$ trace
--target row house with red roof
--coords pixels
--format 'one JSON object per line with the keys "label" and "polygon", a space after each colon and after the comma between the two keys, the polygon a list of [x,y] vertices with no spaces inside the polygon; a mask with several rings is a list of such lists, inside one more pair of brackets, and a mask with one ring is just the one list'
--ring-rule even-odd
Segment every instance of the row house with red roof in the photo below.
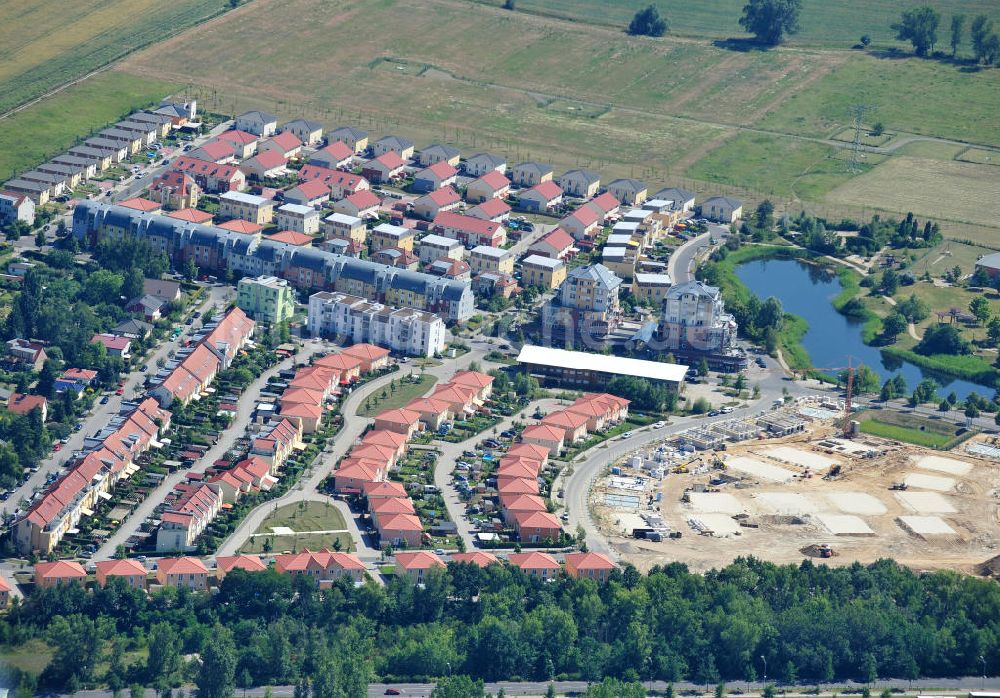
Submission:
{"label": "row house with red roof", "polygon": [[306,164],[299,170],[298,177],[299,182],[314,181],[320,181],[327,185],[330,189],[331,198],[338,200],[360,191],[372,189],[370,183],[364,176],[329,168],[316,164]]}
{"label": "row house with red roof", "polygon": [[507,241],[506,229],[500,223],[451,212],[441,212],[434,219],[431,227],[434,233],[458,240],[470,248],[481,245],[496,247],[502,247]]}
{"label": "row house with red roof", "polygon": [[275,569],[278,573],[299,576],[306,576],[316,580],[321,589],[328,587],[343,577],[348,577],[356,583],[362,582],[365,575],[365,567],[355,554],[336,552],[325,549],[315,552],[307,549],[300,552],[275,556]]}
{"label": "row house with red roof", "polygon": [[397,553],[395,557],[396,575],[408,577],[418,584],[422,584],[431,570],[444,570],[446,566],[437,555],[428,551],[410,551]]}
{"label": "row house with red roof", "polygon": [[246,176],[236,164],[220,164],[186,155],[176,158],[170,165],[170,171],[181,172],[191,177],[203,191],[211,193],[220,193],[234,191],[243,191],[246,187]]}
{"label": "row house with red roof", "polygon": [[154,399],[148,398],[137,405],[115,416],[97,436],[86,440],[85,447],[91,449],[75,461],[61,478],[53,482],[14,525],[14,541],[17,548],[26,555],[35,552],[46,555],[53,551],[65,535],[77,526],[82,517],[92,515],[100,500],[120,482],[139,470],[134,461],[139,455],[155,445],[157,437],[170,427],[170,412],[160,408]]}
{"label": "row house with red roof", "polygon": [[224,504],[223,493],[220,487],[214,487],[206,483],[198,484],[189,482],[180,484],[167,497],[168,508],[160,516],[160,526],[157,532],[156,543],[157,552],[185,551],[194,549],[196,540],[219,512]]}

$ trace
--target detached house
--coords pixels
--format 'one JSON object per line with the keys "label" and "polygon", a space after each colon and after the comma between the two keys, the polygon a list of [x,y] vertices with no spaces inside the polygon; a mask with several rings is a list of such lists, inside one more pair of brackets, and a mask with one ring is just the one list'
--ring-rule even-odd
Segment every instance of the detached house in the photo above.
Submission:
{"label": "detached house", "polygon": [[532,187],[546,181],[551,181],[553,177],[553,171],[551,166],[535,162],[521,162],[513,167],[512,174],[512,179],[515,184],[521,187]]}
{"label": "detached house", "polygon": [[182,209],[192,209],[196,207],[200,198],[201,189],[193,177],[181,171],[172,171],[168,170],[152,181],[149,190],[149,196],[166,208],[175,210]]}
{"label": "detached house", "polygon": [[565,432],[561,429],[551,426],[543,424],[526,427],[522,433],[521,438],[524,443],[535,444],[547,448],[551,456],[558,456],[564,446],[565,436]]}
{"label": "detached house", "polygon": [[559,226],[570,234],[576,240],[593,240],[601,233],[600,222],[600,215],[594,207],[582,206],[561,220]]}
{"label": "detached house", "polygon": [[413,187],[415,191],[422,192],[428,192],[440,189],[454,184],[457,176],[457,171],[455,167],[446,161],[440,161],[416,173],[414,177]]}
{"label": "detached house", "polygon": [[546,581],[553,579],[559,574],[561,568],[558,562],[550,554],[539,552],[530,552],[526,553],[515,553],[508,556],[508,561],[529,576]]}
{"label": "detached house", "polygon": [[466,160],[463,164],[463,172],[467,175],[473,177],[480,177],[491,171],[496,171],[502,174],[506,172],[506,161],[503,157],[489,153],[477,153]]}
{"label": "detached house", "polygon": [[371,189],[370,184],[363,176],[337,170],[330,169],[316,165],[307,164],[300,169],[298,176],[299,181],[318,180],[329,186],[331,191],[331,198],[338,200],[357,192]]}
{"label": "detached house", "polygon": [[308,160],[309,164],[312,164],[331,169],[347,168],[353,161],[355,154],[354,150],[344,142],[340,141],[335,141],[312,155]]}
{"label": "detached house", "polygon": [[565,560],[565,571],[568,577],[592,579],[600,583],[606,583],[616,566],[605,554],[592,552],[566,553]]}
{"label": "detached house", "polygon": [[514,515],[514,528],[519,540],[523,543],[540,543],[548,540],[553,541],[558,541],[562,532],[558,517],[546,511],[536,511],[534,512],[520,512]]}
{"label": "detached house", "polygon": [[328,142],[342,141],[352,148],[355,153],[362,153],[367,149],[369,140],[368,133],[364,130],[351,127],[338,127],[328,134]]}
{"label": "detached house", "polygon": [[34,582],[38,588],[50,588],[72,584],[84,584],[87,574],[81,565],[74,561],[57,561],[55,562],[39,562],[34,567]]}
{"label": "detached house", "polygon": [[99,586],[103,588],[114,578],[124,579],[127,586],[138,589],[145,589],[148,572],[140,561],[132,559],[98,561],[96,565],[96,580]]}
{"label": "detached house", "polygon": [[368,161],[362,168],[362,174],[369,180],[376,183],[386,183],[398,178],[402,177],[405,170],[405,163],[402,157],[394,150],[390,150]]}
{"label": "detached house", "polygon": [[487,200],[468,210],[467,215],[473,217],[500,223],[506,222],[509,217],[511,207],[501,199],[495,198]]}
{"label": "detached house", "polygon": [[719,222],[730,224],[734,223],[742,217],[743,201],[731,197],[717,196],[705,200],[700,207],[701,216]]}
{"label": "detached house", "polygon": [[285,173],[287,164],[285,156],[277,149],[266,149],[262,148],[256,155],[242,162],[240,168],[246,175],[259,181],[268,178],[278,177]]}
{"label": "detached house", "polygon": [[331,191],[329,186],[319,180],[309,180],[285,191],[284,196],[285,203],[295,204],[304,206],[317,207],[321,206],[329,200]]}
{"label": "detached house", "polygon": [[618,201],[624,204],[635,206],[641,205],[647,198],[648,190],[647,186],[644,182],[634,179],[624,178],[612,181],[607,187],[607,191],[613,195]]}
{"label": "detached house", "polygon": [[669,201],[672,203],[672,210],[683,212],[689,212],[694,210],[695,206],[695,194],[688,190],[674,187],[661,189],[654,195],[654,199]]}
{"label": "detached house", "polygon": [[302,141],[292,133],[287,131],[283,131],[260,143],[258,148],[259,152],[271,150],[281,154],[283,158],[288,159],[296,158],[301,152],[302,148]]}
{"label": "detached house", "polygon": [[558,179],[558,184],[566,194],[575,197],[588,199],[597,194],[600,186],[600,175],[592,171],[581,169],[574,169],[566,172]]}
{"label": "detached house", "polygon": [[373,154],[376,158],[390,152],[397,154],[401,160],[408,160],[414,155],[414,145],[412,141],[403,137],[392,135],[388,135],[381,138],[374,143],[372,147]]}
{"label": "detached house", "polygon": [[156,576],[158,583],[164,586],[184,587],[194,590],[206,590],[208,586],[209,571],[200,559],[192,557],[180,557],[178,558],[163,558],[159,561]]}
{"label": "detached house", "polygon": [[439,162],[445,162],[453,166],[458,166],[460,159],[460,152],[456,147],[440,144],[432,144],[421,150],[418,157],[418,161],[422,166],[427,167],[435,164]]}
{"label": "detached house", "polygon": [[571,256],[574,243],[573,237],[565,230],[561,227],[557,227],[545,235],[528,248],[529,254],[555,259],[564,260]]}
{"label": "detached house", "polygon": [[287,132],[293,134],[296,138],[307,146],[311,146],[318,143],[322,140],[323,132],[323,126],[319,122],[300,118],[285,123],[281,128],[282,133]]}
{"label": "detached house", "polygon": [[253,134],[233,129],[220,134],[216,139],[227,142],[232,145],[237,156],[241,159],[249,158],[257,152],[258,137]]}
{"label": "detached house", "polygon": [[262,138],[266,138],[274,134],[277,129],[277,117],[267,112],[254,110],[243,113],[236,117],[235,124],[236,129],[254,134]]}
{"label": "detached house", "polygon": [[519,208],[528,211],[543,213],[548,211],[559,205],[563,198],[563,190],[555,183],[549,179],[519,194],[518,199]]}
{"label": "detached house", "polygon": [[444,569],[445,565],[437,556],[428,551],[417,551],[413,552],[401,552],[396,554],[396,568],[399,574],[409,577],[417,583],[423,583],[425,577],[430,569]]}
{"label": "detached house", "polygon": [[197,159],[220,164],[231,163],[235,161],[237,152],[235,147],[230,142],[219,140],[212,140],[189,152],[188,156]]}
{"label": "detached house", "polygon": [[599,215],[599,219],[602,223],[610,216],[617,214],[620,209],[620,201],[614,195],[609,192],[605,192],[583,205],[594,209]]}
{"label": "detached house", "polygon": [[441,212],[452,211],[459,207],[461,199],[458,193],[450,186],[446,186],[423,196],[415,200],[413,206],[413,214],[425,220],[434,220]]}
{"label": "detached house", "polygon": [[510,180],[501,172],[494,170],[490,170],[482,176],[468,184],[466,190],[466,200],[471,203],[477,203],[493,199],[504,199],[510,191]]}

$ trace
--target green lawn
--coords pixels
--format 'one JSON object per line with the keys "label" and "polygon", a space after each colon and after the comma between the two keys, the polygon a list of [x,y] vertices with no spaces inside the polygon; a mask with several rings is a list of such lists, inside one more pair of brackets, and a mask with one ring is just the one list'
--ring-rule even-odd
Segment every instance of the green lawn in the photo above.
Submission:
{"label": "green lawn", "polygon": [[[396,387],[394,391],[388,386],[382,391],[373,396],[357,409],[356,415],[364,417],[372,417],[382,410],[401,407],[430,390],[438,379],[433,375],[424,373],[415,375],[416,380],[411,382],[406,376],[394,380]],[[383,392],[386,397],[382,397]]]}
{"label": "green lawn", "polygon": [[93,132],[99,130],[136,109],[147,106],[178,90],[180,86],[166,81],[146,79],[118,72],[108,72],[94,77],[67,89],[0,122],[0,179],[6,179],[64,151]]}
{"label": "green lawn", "polygon": [[55,652],[43,641],[36,639],[31,639],[22,644],[15,646],[7,646],[0,648],[0,666],[9,666],[36,676],[42,672],[48,664]]}
{"label": "green lawn", "polygon": [[[851,45],[863,34],[870,34],[876,43],[895,42],[894,34],[889,25],[898,19],[900,8],[899,0],[833,0],[826,2],[804,2],[800,22],[800,32],[790,40],[796,44]],[[743,32],[737,23],[745,0],[700,0],[696,2],[681,0],[660,0],[655,4],[669,21],[672,33],[716,37],[742,36]],[[636,11],[649,5],[649,0],[517,0],[516,7],[523,11],[544,13],[591,23],[625,27]],[[995,2],[988,0],[929,0],[923,3],[937,8],[944,16],[938,36],[947,31],[948,15],[958,11],[970,17],[980,12],[988,14],[1000,23],[1000,12]],[[488,0],[490,4],[501,5],[503,0]]]}
{"label": "green lawn", "polygon": [[814,143],[757,133],[740,133],[695,163],[685,172],[685,176],[700,180],[750,188],[764,196],[780,199],[794,198],[819,199],[826,193],[852,177],[847,165],[838,149]]}
{"label": "green lawn", "polygon": [[325,548],[333,549],[335,538],[341,541],[341,550],[345,552],[353,550],[353,541],[349,533],[314,533],[318,531],[346,531],[346,523],[340,511],[333,505],[323,502],[308,501],[300,505],[299,503],[286,505],[271,513],[263,522],[256,533],[261,534],[270,533],[274,527],[286,527],[295,531],[295,535],[254,536],[243,548],[241,552],[248,553],[259,553],[264,551],[265,541],[271,540],[271,552],[277,552],[294,549],[299,550],[307,548],[314,550]]}
{"label": "green lawn", "polygon": [[861,418],[861,431],[864,433],[932,448],[943,448],[955,438],[957,427],[949,423],[908,414],[885,410],[864,413]]}

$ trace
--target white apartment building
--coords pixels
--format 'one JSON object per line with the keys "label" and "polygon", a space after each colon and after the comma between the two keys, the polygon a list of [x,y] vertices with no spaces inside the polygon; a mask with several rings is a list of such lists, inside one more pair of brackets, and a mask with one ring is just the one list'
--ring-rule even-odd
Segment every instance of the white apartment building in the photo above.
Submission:
{"label": "white apartment building", "polygon": [[284,204],[276,210],[276,222],[279,230],[289,230],[306,234],[315,234],[319,232],[320,224],[320,212],[309,206],[294,204]]}
{"label": "white apartment building", "polygon": [[725,312],[724,303],[719,288],[706,285],[700,281],[690,281],[670,288],[665,295],[659,331],[660,338],[669,350],[693,350],[703,352],[722,353],[729,349],[737,335],[737,325],[732,315]]}
{"label": "white apartment building", "polygon": [[395,308],[344,293],[319,292],[310,296],[307,325],[311,336],[336,337],[355,343],[371,343],[408,355],[429,357],[444,351],[446,336],[446,325],[440,316],[411,308]]}

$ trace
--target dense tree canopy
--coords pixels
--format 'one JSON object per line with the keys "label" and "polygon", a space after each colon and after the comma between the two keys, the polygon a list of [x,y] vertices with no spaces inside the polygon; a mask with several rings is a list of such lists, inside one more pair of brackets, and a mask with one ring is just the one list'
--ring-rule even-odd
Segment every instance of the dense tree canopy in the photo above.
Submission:
{"label": "dense tree canopy", "polygon": [[[196,680],[203,695],[227,696],[235,683],[308,685],[315,696],[362,696],[370,679],[415,680],[451,673],[484,680],[511,679],[548,680],[561,677],[717,681],[749,678],[757,669],[760,657],[805,681],[853,678],[969,675],[981,671],[980,656],[988,657],[988,672],[1000,671],[1000,588],[994,582],[947,572],[918,574],[888,561],[832,569],[806,561],[798,566],[781,566],[742,558],[723,569],[697,576],[678,563],[655,568],[646,577],[627,567],[605,585],[562,578],[552,583],[538,583],[510,566],[476,567],[452,564],[446,572],[431,574],[422,588],[405,579],[355,587],[346,580],[321,593],[310,578],[235,571],[226,576],[217,595],[168,588],[149,597],[120,583],[91,593],[73,586],[38,590],[0,622],[0,642],[20,644],[37,637],[50,642],[56,654],[42,678],[43,688],[62,689],[106,683],[112,675],[123,685],[175,686],[183,676]],[[201,653],[203,670],[183,668],[184,654]],[[110,661],[123,648],[144,659]]]}
{"label": "dense tree canopy", "polygon": [[937,41],[937,31],[940,21],[940,13],[931,6],[922,6],[903,11],[899,22],[891,26],[897,33],[897,38],[902,41],[908,41],[913,45],[915,53],[920,56],[926,56],[932,51]]}
{"label": "dense tree canopy", "polygon": [[785,35],[789,35],[797,33],[799,26],[798,20],[802,5],[801,0],[749,0],[744,7],[739,23],[748,33],[754,34],[761,43],[771,46],[780,44]]}
{"label": "dense tree canopy", "polygon": [[654,4],[649,6],[636,12],[628,27],[627,32],[632,35],[641,35],[657,37],[663,36],[669,30],[669,25],[666,19],[661,16],[658,9]]}

